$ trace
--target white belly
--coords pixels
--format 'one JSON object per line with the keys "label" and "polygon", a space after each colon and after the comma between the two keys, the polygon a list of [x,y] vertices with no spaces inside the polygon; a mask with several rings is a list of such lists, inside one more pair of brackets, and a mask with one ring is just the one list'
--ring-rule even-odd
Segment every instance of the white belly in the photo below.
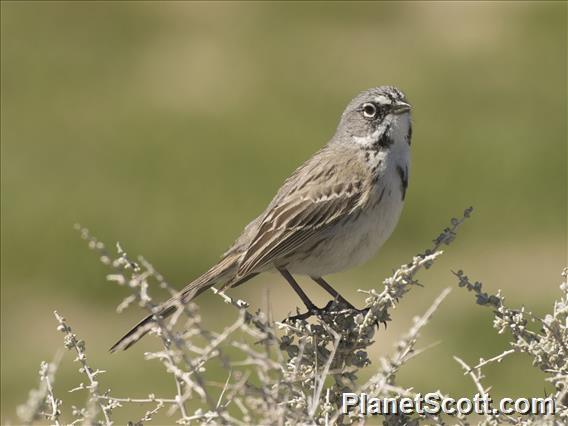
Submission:
{"label": "white belly", "polygon": [[[398,221],[403,205],[400,183],[396,182],[391,183],[385,186],[381,186],[374,196],[378,198],[384,187],[384,191],[381,201],[373,208],[361,214],[356,220],[339,223],[331,229],[323,242],[316,247],[312,253],[303,259],[298,259],[287,265],[287,269],[292,273],[309,275],[316,277],[338,272],[356,266],[365,262],[375,255],[378,250],[392,233]],[[306,246],[313,242],[307,241]]]}

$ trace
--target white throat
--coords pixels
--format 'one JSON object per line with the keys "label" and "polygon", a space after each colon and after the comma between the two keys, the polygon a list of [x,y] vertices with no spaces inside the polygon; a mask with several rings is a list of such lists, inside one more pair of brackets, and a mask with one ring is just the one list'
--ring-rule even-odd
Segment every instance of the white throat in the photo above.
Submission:
{"label": "white throat", "polygon": [[409,113],[405,113],[403,114],[389,114],[380,124],[374,132],[365,136],[353,136],[353,141],[357,144],[363,147],[368,148],[376,144],[379,138],[387,131],[389,137],[393,142],[393,146],[402,143],[409,145],[410,140],[406,139],[409,137],[411,122],[411,118]]}

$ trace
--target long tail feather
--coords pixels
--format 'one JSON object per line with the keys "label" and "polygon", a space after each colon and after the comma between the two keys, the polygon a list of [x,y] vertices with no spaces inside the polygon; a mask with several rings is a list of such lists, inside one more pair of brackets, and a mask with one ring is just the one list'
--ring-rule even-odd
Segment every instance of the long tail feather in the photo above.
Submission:
{"label": "long tail feather", "polygon": [[110,348],[110,352],[114,352],[119,349],[126,350],[147,334],[152,328],[155,316],[166,318],[175,312],[179,303],[186,304],[212,286],[220,282],[225,283],[229,282],[233,279],[237,269],[237,256],[228,256],[222,260],[202,275],[189,284],[175,296],[163,303],[156,314],[149,315],[143,319],[121,338]]}

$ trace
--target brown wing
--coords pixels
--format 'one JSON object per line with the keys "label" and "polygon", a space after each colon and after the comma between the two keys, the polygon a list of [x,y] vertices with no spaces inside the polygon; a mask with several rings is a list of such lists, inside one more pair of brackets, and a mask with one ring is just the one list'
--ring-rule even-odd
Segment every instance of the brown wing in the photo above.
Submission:
{"label": "brown wing", "polygon": [[322,233],[342,218],[361,207],[363,182],[357,180],[348,184],[332,183],[338,179],[331,179],[328,184],[319,183],[293,193],[286,197],[281,197],[281,202],[274,205],[267,211],[240,264],[237,276],[244,276],[269,264],[276,262],[300,247],[305,242],[314,235]]}

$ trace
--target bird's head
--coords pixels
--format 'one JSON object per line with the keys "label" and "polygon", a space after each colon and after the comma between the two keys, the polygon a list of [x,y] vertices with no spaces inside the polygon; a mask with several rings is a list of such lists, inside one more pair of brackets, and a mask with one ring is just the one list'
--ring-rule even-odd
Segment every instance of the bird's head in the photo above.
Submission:
{"label": "bird's head", "polygon": [[411,132],[411,107],[402,91],[392,86],[381,86],[362,92],[351,101],[343,113],[335,135],[333,139],[333,143],[350,144],[355,144],[365,149],[387,149],[395,143],[405,143],[410,144]]}

